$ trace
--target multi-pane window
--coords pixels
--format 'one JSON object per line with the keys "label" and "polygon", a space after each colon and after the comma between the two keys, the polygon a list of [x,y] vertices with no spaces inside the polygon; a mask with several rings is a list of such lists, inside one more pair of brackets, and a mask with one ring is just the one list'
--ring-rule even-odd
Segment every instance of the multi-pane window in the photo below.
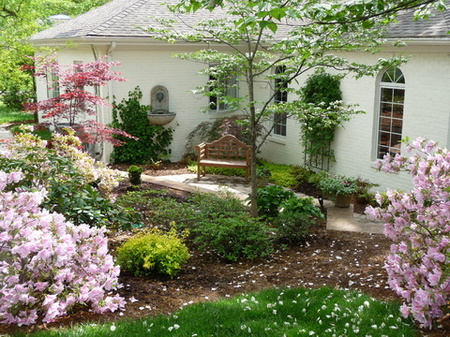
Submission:
{"label": "multi-pane window", "polygon": [[47,97],[50,98],[55,98],[59,96],[60,96],[59,81],[59,79],[57,75],[53,73],[52,73],[48,76],[47,81]]}
{"label": "multi-pane window", "polygon": [[[275,90],[274,99],[274,103],[283,103],[287,102],[287,91],[288,83],[281,78],[276,77],[274,83]],[[285,137],[287,134],[287,113],[279,113],[274,115],[274,125],[273,134],[276,135]],[[275,69],[275,75],[282,74],[285,72],[285,66],[277,66]]]}
{"label": "multi-pane window", "polygon": [[[83,70],[79,68],[83,65],[83,62],[81,61],[73,61],[73,65],[74,73],[79,73],[83,72]],[[82,90],[84,90],[84,87],[82,86],[78,86],[75,88]]]}
{"label": "multi-pane window", "polygon": [[[215,95],[209,96],[209,107],[211,111],[221,112],[222,111],[226,111],[230,109],[230,106],[225,102],[226,97],[233,98],[238,98],[238,88],[237,84],[238,82],[236,76],[233,76],[221,82],[222,83],[217,83],[217,87],[220,87],[223,94],[219,95]],[[210,74],[209,78],[210,82],[217,82],[217,78],[214,75]],[[217,89],[212,87],[211,90]]]}
{"label": "multi-pane window", "polygon": [[378,132],[377,153],[377,158],[382,158],[385,154],[389,153],[393,155],[400,153],[400,149],[402,136],[402,129],[404,108],[405,88],[405,79],[403,74],[398,67],[391,67],[386,70],[381,77],[380,86],[379,128]]}

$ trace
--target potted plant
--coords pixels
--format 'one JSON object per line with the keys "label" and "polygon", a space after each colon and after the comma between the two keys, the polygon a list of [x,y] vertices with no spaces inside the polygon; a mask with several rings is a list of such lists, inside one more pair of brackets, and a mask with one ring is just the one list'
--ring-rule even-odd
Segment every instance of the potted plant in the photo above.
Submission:
{"label": "potted plant", "polygon": [[337,175],[329,176],[324,178],[319,181],[318,186],[324,195],[328,196],[332,200],[334,201],[336,207],[344,208],[349,206],[352,200],[354,194],[358,191],[358,187],[356,179]]}
{"label": "potted plant", "polygon": [[257,166],[256,172],[257,184],[259,188],[263,188],[263,187],[267,186],[268,183],[271,176],[271,174],[270,170],[261,166],[259,166],[258,168]]}

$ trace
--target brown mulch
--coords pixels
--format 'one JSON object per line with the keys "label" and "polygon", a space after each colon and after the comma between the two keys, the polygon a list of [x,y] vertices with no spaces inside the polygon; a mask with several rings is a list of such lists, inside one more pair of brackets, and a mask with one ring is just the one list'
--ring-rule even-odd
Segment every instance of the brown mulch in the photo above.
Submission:
{"label": "brown mulch", "polygon": [[[26,331],[71,325],[80,322],[102,322],[128,318],[137,318],[162,314],[172,313],[192,303],[204,301],[213,301],[217,299],[274,287],[317,287],[328,286],[338,288],[359,290],[381,300],[401,300],[387,287],[387,276],[383,267],[391,242],[384,235],[347,232],[327,231],[323,225],[314,229],[302,244],[275,252],[269,258],[253,261],[244,261],[236,263],[226,263],[211,256],[192,252],[192,256],[177,277],[171,279],[167,277],[136,277],[124,274],[119,277],[123,287],[118,291],[127,301],[126,310],[122,312],[97,315],[87,310],[82,310],[60,319],[55,323],[19,329]],[[156,167],[147,167],[145,174],[160,175],[188,173],[184,166],[169,165],[160,170]],[[450,336],[450,330],[423,331],[423,336],[436,337]],[[0,334],[20,330],[16,327],[0,325]],[[174,197],[181,198],[185,197],[187,192],[173,191]],[[143,188],[160,188],[162,187],[146,183]],[[115,240],[122,239],[116,236]]]}

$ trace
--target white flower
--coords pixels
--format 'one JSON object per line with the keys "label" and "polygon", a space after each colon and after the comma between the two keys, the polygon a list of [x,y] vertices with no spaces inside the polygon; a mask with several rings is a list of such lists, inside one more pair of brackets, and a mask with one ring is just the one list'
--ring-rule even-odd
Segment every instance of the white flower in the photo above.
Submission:
{"label": "white flower", "polygon": [[116,330],[116,326],[114,324],[112,325],[111,325],[110,329],[111,331],[115,331]]}
{"label": "white flower", "polygon": [[179,329],[181,327],[177,324],[175,324],[167,329],[170,331],[171,331]]}

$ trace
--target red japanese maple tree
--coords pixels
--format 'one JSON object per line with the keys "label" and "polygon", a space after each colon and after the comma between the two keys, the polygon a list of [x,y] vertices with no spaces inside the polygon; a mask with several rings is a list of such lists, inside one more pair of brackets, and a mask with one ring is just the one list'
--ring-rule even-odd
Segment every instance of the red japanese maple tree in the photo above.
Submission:
{"label": "red japanese maple tree", "polygon": [[[115,145],[120,145],[124,142],[114,137],[114,135],[120,135],[130,138],[137,139],[137,138],[121,130],[113,128],[98,122],[95,118],[87,116],[96,116],[98,107],[102,105],[110,105],[99,94],[99,87],[108,85],[109,81],[126,81],[119,73],[110,70],[121,63],[115,62],[105,62],[101,59],[87,63],[76,63],[69,66],[58,63],[53,56],[49,58],[35,58],[35,76],[44,78],[47,84],[47,88],[53,92],[54,96],[35,103],[27,103],[25,109],[31,113],[38,113],[58,130],[64,125],[75,129],[79,138],[86,143],[96,143],[104,141],[108,141]],[[86,90],[91,87],[91,91]]]}

